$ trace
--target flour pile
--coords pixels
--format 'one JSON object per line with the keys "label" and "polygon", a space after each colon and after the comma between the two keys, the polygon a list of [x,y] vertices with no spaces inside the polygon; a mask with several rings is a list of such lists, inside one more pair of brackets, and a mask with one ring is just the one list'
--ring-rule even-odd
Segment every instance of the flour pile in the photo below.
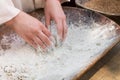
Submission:
{"label": "flour pile", "polygon": [[[112,25],[107,25],[102,26],[107,28],[106,29],[104,28],[100,28],[99,29],[100,25],[95,23],[96,28],[87,28],[86,29],[87,25],[81,25],[79,23],[79,27],[74,25],[72,22],[69,26],[68,31],[68,35],[64,43],[61,48],[56,48],[52,53],[48,53],[40,54],[42,53],[37,53],[35,49],[34,49],[24,42],[24,40],[23,40],[15,34],[10,34],[10,36],[8,36],[4,35],[2,41],[1,39],[1,44],[4,45],[9,45],[10,49],[4,50],[1,46],[0,49],[0,80],[68,80],[72,79],[74,75],[75,75],[87,66],[91,61],[95,59],[95,57],[101,54],[104,50],[106,48],[111,44],[114,39],[110,37],[113,36],[117,33],[115,33],[113,34],[114,29],[115,29],[113,25],[112,28],[109,29],[109,27],[107,27]],[[106,34],[109,33],[113,33],[109,35]],[[99,32],[100,35],[99,36],[97,32]],[[103,30],[104,32],[101,31]]]}

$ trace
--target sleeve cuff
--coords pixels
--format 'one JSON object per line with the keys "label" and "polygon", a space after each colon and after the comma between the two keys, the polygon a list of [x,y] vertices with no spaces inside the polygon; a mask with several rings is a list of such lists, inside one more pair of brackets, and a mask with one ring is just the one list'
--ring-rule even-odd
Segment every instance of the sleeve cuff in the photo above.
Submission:
{"label": "sleeve cuff", "polygon": [[0,10],[0,25],[10,20],[19,14],[20,10],[16,8],[13,6],[8,6]]}
{"label": "sleeve cuff", "polygon": [[[45,4],[45,0],[35,0],[35,9],[42,8],[44,8]],[[68,2],[70,2],[70,0],[61,0],[61,3]]]}

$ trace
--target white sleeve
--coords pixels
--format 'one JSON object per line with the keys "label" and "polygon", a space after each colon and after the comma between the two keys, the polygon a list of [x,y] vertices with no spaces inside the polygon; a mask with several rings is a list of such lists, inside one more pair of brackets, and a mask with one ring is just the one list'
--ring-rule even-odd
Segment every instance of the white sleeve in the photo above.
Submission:
{"label": "white sleeve", "polygon": [[0,0],[0,25],[10,20],[16,16],[20,11],[19,9],[15,8],[11,0]]}
{"label": "white sleeve", "polygon": [[[42,8],[44,8],[45,4],[45,0],[34,0],[35,2],[35,9]],[[61,3],[68,2],[70,2],[70,0],[61,0]]]}
{"label": "white sleeve", "polygon": [[61,3],[68,2],[70,2],[70,0],[62,0]]}

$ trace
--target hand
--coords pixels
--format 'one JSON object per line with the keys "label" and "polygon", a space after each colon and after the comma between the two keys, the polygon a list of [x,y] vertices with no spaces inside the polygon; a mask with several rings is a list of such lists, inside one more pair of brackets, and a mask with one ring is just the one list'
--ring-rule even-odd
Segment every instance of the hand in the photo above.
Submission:
{"label": "hand", "polygon": [[51,42],[49,38],[51,35],[50,33],[44,25],[39,21],[33,17],[23,12],[20,12],[16,17],[6,23],[6,25],[11,27],[12,29],[16,31],[16,33],[17,33],[27,42],[35,48],[39,47],[37,46],[39,45],[44,49],[48,46],[52,45],[51,44]]}
{"label": "hand", "polygon": [[65,15],[63,11],[59,0],[46,0],[45,6],[45,10],[46,24],[47,28],[50,24],[50,20],[52,19],[55,20],[55,21],[57,25],[57,30],[61,40],[64,40],[66,36],[67,32],[66,16]]}

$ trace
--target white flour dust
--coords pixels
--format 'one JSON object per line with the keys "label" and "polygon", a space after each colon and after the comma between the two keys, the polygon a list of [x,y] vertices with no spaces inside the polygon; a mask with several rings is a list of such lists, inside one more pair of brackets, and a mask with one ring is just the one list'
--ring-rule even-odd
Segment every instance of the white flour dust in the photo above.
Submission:
{"label": "white flour dust", "polygon": [[[6,45],[10,45],[11,48],[6,50],[2,49],[2,47],[0,47],[0,80],[70,80],[75,75],[87,66],[91,61],[95,59],[95,57],[101,54],[104,50],[104,49],[108,47],[112,41],[111,37],[107,36],[104,35],[109,32],[109,28],[106,27],[109,25],[105,25],[103,26],[107,28],[106,29],[105,31],[103,27],[103,30],[104,32],[101,31],[99,27],[101,25],[95,24],[95,26],[98,26],[94,29],[90,28],[85,28],[84,30],[85,25],[79,25],[79,27],[75,27],[75,25],[73,24],[71,24],[68,29],[68,35],[66,39],[66,40],[61,48],[56,48],[54,52],[52,53],[46,53],[44,54],[38,53],[31,47],[27,44],[20,38],[15,34],[11,34],[10,36],[5,36],[5,34],[2,40],[1,39],[1,44]],[[100,35],[98,37],[98,33],[97,33],[98,31]],[[111,29],[114,31],[114,28]],[[12,42],[9,41],[12,39]],[[113,36],[116,34],[112,34]],[[112,30],[111,33],[113,33]],[[106,38],[110,37],[109,38],[109,39]]]}

